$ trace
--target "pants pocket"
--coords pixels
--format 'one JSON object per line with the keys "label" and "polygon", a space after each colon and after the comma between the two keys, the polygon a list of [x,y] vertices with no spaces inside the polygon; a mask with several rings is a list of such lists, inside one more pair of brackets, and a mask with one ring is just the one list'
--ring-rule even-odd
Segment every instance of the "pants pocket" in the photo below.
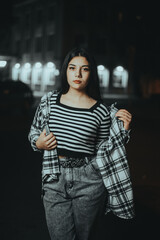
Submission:
{"label": "pants pocket", "polygon": [[102,178],[100,172],[100,171],[95,158],[93,159],[87,164],[86,169],[87,174],[92,178],[97,179],[98,179]]}

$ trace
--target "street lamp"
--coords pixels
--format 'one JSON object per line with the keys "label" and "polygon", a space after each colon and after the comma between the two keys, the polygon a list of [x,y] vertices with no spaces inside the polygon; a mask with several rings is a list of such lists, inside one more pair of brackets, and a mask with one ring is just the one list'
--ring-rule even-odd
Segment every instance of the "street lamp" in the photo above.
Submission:
{"label": "street lamp", "polygon": [[7,64],[7,61],[1,60],[0,63],[0,68],[4,68]]}

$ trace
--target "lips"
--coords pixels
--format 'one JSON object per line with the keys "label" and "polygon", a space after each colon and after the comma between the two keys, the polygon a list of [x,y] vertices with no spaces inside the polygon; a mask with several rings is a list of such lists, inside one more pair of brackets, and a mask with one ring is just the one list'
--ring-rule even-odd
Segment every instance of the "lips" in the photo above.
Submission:
{"label": "lips", "polygon": [[79,80],[74,80],[73,82],[77,84],[80,84],[82,82]]}

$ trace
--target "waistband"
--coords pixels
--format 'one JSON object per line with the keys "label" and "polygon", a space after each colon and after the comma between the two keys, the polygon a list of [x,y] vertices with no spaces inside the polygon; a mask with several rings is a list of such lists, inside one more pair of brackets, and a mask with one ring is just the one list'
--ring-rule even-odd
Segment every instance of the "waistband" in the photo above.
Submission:
{"label": "waistband", "polygon": [[89,162],[93,157],[94,156],[81,157],[77,158],[79,157],[73,157],[61,156],[59,159],[60,165],[64,168],[75,168],[73,167],[77,168],[89,163]]}

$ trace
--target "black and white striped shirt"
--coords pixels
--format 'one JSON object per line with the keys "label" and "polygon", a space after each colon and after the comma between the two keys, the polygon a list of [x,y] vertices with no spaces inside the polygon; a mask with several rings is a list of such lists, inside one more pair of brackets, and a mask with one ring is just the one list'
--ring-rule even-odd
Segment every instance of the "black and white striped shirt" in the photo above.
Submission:
{"label": "black and white striped shirt", "polygon": [[78,108],[68,106],[61,103],[60,102],[61,93],[54,93],[51,98],[51,109],[49,121],[49,126],[50,130],[56,137],[57,143],[57,147],[58,155],[73,157],[87,156],[94,155],[96,150],[96,146],[104,139],[106,139],[109,134],[110,119],[109,112],[107,108],[103,103],[99,101],[95,104],[90,109]]}

